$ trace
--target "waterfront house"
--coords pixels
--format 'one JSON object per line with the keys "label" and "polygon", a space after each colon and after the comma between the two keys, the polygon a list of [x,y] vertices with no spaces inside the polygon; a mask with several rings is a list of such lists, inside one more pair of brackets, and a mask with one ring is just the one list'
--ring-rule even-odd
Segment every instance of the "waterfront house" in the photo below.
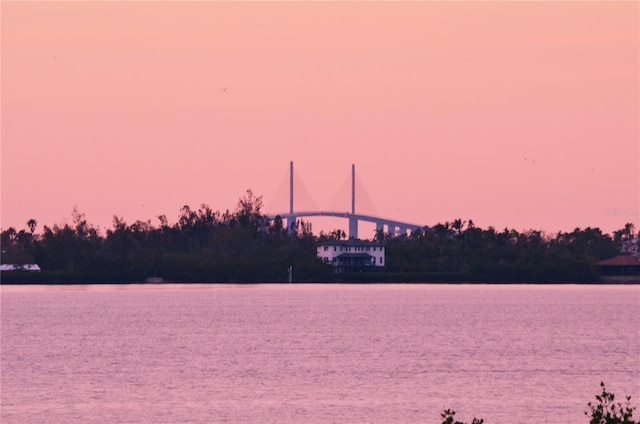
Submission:
{"label": "waterfront house", "polygon": [[612,258],[597,262],[597,264],[602,274],[607,275],[629,276],[632,275],[640,275],[640,255],[619,255]]}
{"label": "waterfront house", "polygon": [[323,243],[317,246],[317,256],[326,263],[331,263],[334,267],[336,273],[349,272],[374,271],[378,271],[383,269],[385,264],[385,250],[384,245],[376,242],[354,239],[347,240],[336,240]]}

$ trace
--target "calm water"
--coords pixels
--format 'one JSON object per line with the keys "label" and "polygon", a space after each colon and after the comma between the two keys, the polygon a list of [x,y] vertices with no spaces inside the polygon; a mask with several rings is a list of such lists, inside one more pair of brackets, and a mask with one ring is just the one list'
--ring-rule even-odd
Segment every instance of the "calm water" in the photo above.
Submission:
{"label": "calm water", "polygon": [[640,286],[539,286],[331,285],[181,286],[164,285],[116,286],[1,287],[1,423],[223,423],[439,423],[440,413],[447,407],[458,411],[456,418],[470,421],[473,415],[484,418],[486,423],[586,423],[586,404],[599,392],[601,379],[617,396],[632,395],[632,403],[640,408]]}

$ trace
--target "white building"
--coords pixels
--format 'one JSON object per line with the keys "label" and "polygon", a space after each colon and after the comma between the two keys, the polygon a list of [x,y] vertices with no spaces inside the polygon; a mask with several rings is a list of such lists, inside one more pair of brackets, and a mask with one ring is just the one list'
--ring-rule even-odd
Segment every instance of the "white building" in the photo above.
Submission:
{"label": "white building", "polygon": [[382,270],[385,265],[385,250],[384,245],[376,242],[353,239],[347,240],[336,240],[320,244],[317,248],[317,256],[326,263],[331,263],[335,268],[336,273],[359,271],[373,271]]}
{"label": "white building", "polygon": [[1,264],[0,267],[0,271],[19,271],[40,272],[41,270],[38,264]]}
{"label": "white building", "polygon": [[633,238],[633,237],[628,240],[623,240],[621,244],[621,253],[625,253],[633,255],[638,255],[640,252],[640,239],[638,238]]}

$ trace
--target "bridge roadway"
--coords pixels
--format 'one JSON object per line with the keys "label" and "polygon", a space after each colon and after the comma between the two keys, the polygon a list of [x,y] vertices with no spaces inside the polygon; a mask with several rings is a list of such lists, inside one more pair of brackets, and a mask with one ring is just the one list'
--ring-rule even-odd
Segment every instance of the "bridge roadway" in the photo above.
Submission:
{"label": "bridge roadway", "polygon": [[382,230],[386,233],[395,235],[404,234],[423,228],[425,226],[409,223],[362,214],[355,214],[347,212],[315,211],[303,211],[299,212],[274,214],[267,215],[271,220],[279,216],[287,221],[287,226],[291,229],[293,224],[300,217],[333,217],[349,219],[349,238],[358,238],[358,221],[370,222],[376,224],[376,230]]}

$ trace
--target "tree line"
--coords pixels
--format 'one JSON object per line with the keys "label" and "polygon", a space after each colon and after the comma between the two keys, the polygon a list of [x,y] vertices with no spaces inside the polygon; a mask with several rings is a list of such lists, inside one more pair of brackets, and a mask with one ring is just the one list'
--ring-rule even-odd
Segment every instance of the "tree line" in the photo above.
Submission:
{"label": "tree line", "polygon": [[387,252],[387,263],[390,271],[409,273],[458,273],[470,281],[515,282],[595,282],[599,277],[597,262],[619,254],[622,244],[636,240],[634,225],[628,222],[623,229],[614,232],[613,236],[604,233],[598,228],[577,228],[571,232],[561,232],[551,235],[535,230],[519,232],[508,228],[498,231],[492,227],[485,229],[475,226],[472,220],[466,221],[458,219],[415,231],[409,236],[392,237],[379,231],[375,238],[385,243]]}
{"label": "tree line", "polygon": [[158,217],[155,226],[150,220],[127,223],[122,217],[114,216],[112,227],[104,232],[87,221],[84,214],[74,209],[71,223],[43,227],[42,231],[36,232],[38,222],[34,219],[29,220],[25,229],[8,228],[1,233],[2,263],[18,264],[37,263],[43,271],[39,276],[3,272],[3,282],[30,279],[46,282],[138,282],[150,277],[161,277],[166,281],[190,282],[287,282],[289,266],[293,268],[294,280],[299,282],[364,281],[380,281],[403,277],[416,280],[515,282],[578,282],[595,281],[598,277],[596,262],[618,254],[621,243],[635,237],[633,223],[609,236],[596,228],[576,229],[572,232],[549,236],[539,231],[527,231],[483,229],[460,219],[419,229],[408,235],[399,236],[378,231],[371,238],[386,245],[385,273],[336,276],[330,264],[325,264],[316,257],[316,248],[319,243],[346,238],[343,230],[314,234],[310,223],[300,220],[291,228],[286,227],[281,217],[270,218],[262,212],[262,198],[249,190],[239,199],[235,211],[216,212],[204,203],[197,210],[187,206],[181,208],[176,223],[170,223],[164,215]]}

